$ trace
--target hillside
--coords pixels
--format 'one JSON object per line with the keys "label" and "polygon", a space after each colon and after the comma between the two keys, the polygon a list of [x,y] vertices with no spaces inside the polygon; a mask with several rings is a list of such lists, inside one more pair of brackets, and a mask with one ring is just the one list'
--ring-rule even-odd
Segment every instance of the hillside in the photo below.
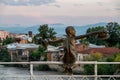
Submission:
{"label": "hillside", "polygon": [[[26,32],[31,31],[35,34],[39,32],[38,31],[39,25],[22,25],[18,24],[12,25],[1,25],[0,23],[0,30],[5,30],[12,33],[28,33]],[[75,26],[77,36],[78,35],[85,34],[87,29],[93,27],[100,26],[104,26],[108,23],[95,23],[97,24],[93,24],[82,26]],[[57,32],[57,36],[61,36],[61,35],[65,34],[65,30],[66,26],[67,26],[69,25],[59,24],[49,24],[49,27],[53,27],[56,32]]]}

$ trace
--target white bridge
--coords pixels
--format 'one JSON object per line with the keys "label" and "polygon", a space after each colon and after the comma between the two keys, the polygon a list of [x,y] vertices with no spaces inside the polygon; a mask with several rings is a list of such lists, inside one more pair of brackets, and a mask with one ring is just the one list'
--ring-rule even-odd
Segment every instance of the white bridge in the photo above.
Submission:
{"label": "white bridge", "polygon": [[3,77],[8,78],[14,78],[11,80],[18,80],[15,78],[23,78],[20,80],[120,80],[120,75],[115,74],[117,75],[98,75],[98,64],[120,64],[120,62],[103,62],[89,61],[90,62],[82,61],[76,62],[76,64],[94,64],[94,75],[34,75],[33,70],[33,65],[40,64],[49,64],[60,65],[64,64],[62,62],[58,62],[54,61],[56,62],[52,61],[41,61],[39,62],[0,62],[0,65],[7,64],[26,64],[30,65],[30,75],[24,76],[1,76],[0,74],[0,80],[7,80],[2,78],[5,78]]}

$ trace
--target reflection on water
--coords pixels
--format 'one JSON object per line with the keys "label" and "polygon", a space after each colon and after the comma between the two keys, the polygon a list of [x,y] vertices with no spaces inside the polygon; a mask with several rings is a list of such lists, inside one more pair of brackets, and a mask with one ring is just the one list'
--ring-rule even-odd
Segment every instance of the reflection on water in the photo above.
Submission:
{"label": "reflection on water", "polygon": [[[14,67],[6,67],[2,65],[0,65],[0,80],[30,80],[30,71],[27,69],[20,68]],[[58,75],[61,73],[50,71],[34,71],[34,75]],[[41,78],[37,79],[32,79],[35,80],[45,80],[43,79],[39,79]],[[55,80],[51,78],[50,80]],[[19,78],[18,79],[18,77],[19,77]]]}

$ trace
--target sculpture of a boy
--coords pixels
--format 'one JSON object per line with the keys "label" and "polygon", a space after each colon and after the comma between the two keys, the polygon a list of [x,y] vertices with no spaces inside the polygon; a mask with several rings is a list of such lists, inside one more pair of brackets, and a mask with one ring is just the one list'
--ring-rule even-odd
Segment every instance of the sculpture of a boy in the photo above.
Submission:
{"label": "sculpture of a boy", "polygon": [[43,41],[43,44],[46,48],[49,43],[63,42],[64,48],[64,54],[62,60],[64,65],[65,73],[71,75],[72,74],[72,70],[75,66],[76,59],[76,55],[75,44],[77,39],[82,39],[80,38],[88,37],[94,35],[98,35],[98,38],[101,39],[105,39],[109,36],[108,35],[107,31],[103,30],[104,31],[98,31],[90,33],[83,35],[78,36],[74,35],[76,34],[76,32],[73,26],[68,26],[65,31],[66,31],[66,35],[67,33],[66,38],[62,38],[58,40],[55,40],[51,41],[53,40]]}

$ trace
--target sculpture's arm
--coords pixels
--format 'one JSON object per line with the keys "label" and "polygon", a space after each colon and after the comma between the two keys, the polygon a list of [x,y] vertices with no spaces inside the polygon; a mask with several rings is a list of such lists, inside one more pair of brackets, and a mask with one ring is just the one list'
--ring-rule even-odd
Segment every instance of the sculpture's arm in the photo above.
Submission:
{"label": "sculpture's arm", "polygon": [[100,39],[105,39],[109,37],[109,35],[107,31],[103,30],[102,31],[98,31],[89,33],[84,35],[76,36],[75,39],[81,39],[87,37],[94,36],[92,35],[97,35],[97,38]]}
{"label": "sculpture's arm", "polygon": [[46,49],[47,47],[50,43],[56,43],[63,42],[64,39],[62,37],[61,39],[55,40],[46,39],[42,41],[42,44]]}
{"label": "sculpture's arm", "polygon": [[62,37],[61,39],[55,40],[50,40],[47,42],[52,43],[58,43],[63,42],[64,39]]}

